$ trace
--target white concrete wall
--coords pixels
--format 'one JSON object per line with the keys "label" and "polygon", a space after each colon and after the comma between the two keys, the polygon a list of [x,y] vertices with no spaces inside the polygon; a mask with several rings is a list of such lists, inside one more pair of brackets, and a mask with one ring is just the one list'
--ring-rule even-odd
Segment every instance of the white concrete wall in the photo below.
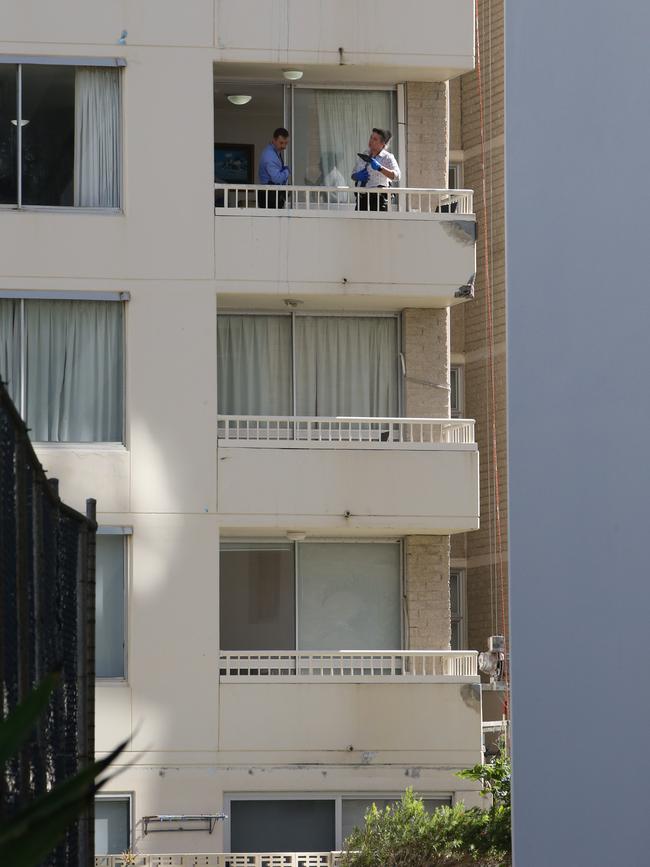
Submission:
{"label": "white concrete wall", "polygon": [[445,446],[437,450],[409,449],[284,448],[231,447],[218,445],[218,500],[222,526],[238,527],[318,529],[339,534],[371,529],[377,532],[448,532],[476,528],[478,524],[478,452],[470,446]]}
{"label": "white concrete wall", "polygon": [[430,76],[436,69],[447,78],[473,68],[474,54],[472,27],[474,9],[472,0],[402,0],[398,8],[389,0],[326,0],[284,0],[274,3],[261,3],[257,0],[216,0],[215,33],[220,59],[248,63],[273,62],[300,67],[305,64],[338,64],[340,60],[339,48],[343,47],[343,62],[352,66],[361,64],[428,68]]}
{"label": "white concrete wall", "polygon": [[413,215],[400,218],[292,214],[288,216],[221,214],[217,211],[215,222],[215,247],[218,290],[224,297],[230,294],[283,298],[293,296],[314,303],[327,300],[327,296],[343,295],[348,303],[373,303],[377,308],[390,303],[394,309],[406,307],[444,307],[458,302],[454,294],[461,286],[469,283],[476,269],[474,232],[475,222],[472,216],[441,215],[419,219]]}
{"label": "white concrete wall", "polygon": [[412,751],[436,751],[440,760],[455,763],[471,762],[477,751],[472,746],[480,710],[480,684],[352,684],[222,683],[220,689],[219,746],[224,751],[258,750],[319,751],[347,752],[350,748],[367,751],[398,751],[407,745]]}

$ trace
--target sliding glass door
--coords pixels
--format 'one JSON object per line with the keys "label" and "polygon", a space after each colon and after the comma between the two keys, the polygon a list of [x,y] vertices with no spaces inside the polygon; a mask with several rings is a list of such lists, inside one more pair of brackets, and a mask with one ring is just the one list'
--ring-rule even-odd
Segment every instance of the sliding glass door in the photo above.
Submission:
{"label": "sliding glass door", "polygon": [[365,542],[280,543],[270,542],[224,542],[221,547],[220,566],[220,617],[222,650],[394,650],[401,648],[401,551],[399,543]]}
{"label": "sliding glass door", "polygon": [[[297,184],[332,186],[353,186],[351,174],[358,159],[357,153],[365,150],[372,127],[396,131],[396,90],[373,90],[313,89],[297,87],[293,89],[293,182]],[[397,145],[395,138],[390,146],[395,154]]]}
{"label": "sliding glass door", "polygon": [[248,315],[220,314],[217,319],[218,347],[218,405],[220,414],[237,415],[394,417],[399,414],[398,360],[398,318],[394,316]]}

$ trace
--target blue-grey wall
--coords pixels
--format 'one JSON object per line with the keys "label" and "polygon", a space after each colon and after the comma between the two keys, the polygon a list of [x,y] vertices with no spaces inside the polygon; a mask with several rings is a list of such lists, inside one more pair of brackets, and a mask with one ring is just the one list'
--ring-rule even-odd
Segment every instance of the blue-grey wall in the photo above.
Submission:
{"label": "blue-grey wall", "polygon": [[650,278],[647,265],[650,248],[650,6],[647,0],[508,0],[506,11],[506,147],[509,391],[509,449],[515,867],[648,867],[650,860]]}

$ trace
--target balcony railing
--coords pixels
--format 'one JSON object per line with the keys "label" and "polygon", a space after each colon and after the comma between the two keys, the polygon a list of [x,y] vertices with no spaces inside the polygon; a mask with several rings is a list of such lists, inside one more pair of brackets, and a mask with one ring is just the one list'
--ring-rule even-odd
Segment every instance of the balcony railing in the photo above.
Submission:
{"label": "balcony railing", "polygon": [[477,651],[419,651],[343,650],[339,651],[279,651],[221,652],[219,662],[220,679],[233,680],[269,679],[286,678],[292,681],[313,682],[355,680],[393,682],[454,682],[477,678]]}
{"label": "balcony railing", "polygon": [[280,853],[273,853],[216,853],[194,854],[150,854],[122,855],[95,856],[95,867],[339,867],[342,852],[302,852]]}
{"label": "balcony railing", "polygon": [[445,215],[473,215],[473,190],[464,190],[413,188],[362,188],[297,185],[278,186],[254,184],[227,184],[215,183],[215,214],[223,213],[245,215],[277,215],[278,211],[296,211],[303,215],[313,214],[358,217],[384,217],[388,215],[410,216],[416,218],[433,218]]}
{"label": "balcony railing", "polygon": [[298,416],[292,417],[240,415],[219,415],[218,420],[218,439],[231,446],[239,445],[270,446],[284,444],[326,446],[394,448],[419,446],[427,448],[446,445],[471,445],[475,444],[473,419],[460,419],[316,417]]}

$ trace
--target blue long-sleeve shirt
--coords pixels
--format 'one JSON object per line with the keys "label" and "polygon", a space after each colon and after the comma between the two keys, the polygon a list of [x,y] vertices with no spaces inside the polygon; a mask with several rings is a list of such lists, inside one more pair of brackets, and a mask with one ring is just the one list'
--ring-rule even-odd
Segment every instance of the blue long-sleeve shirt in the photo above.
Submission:
{"label": "blue long-sleeve shirt", "polygon": [[287,185],[289,173],[285,168],[280,155],[271,142],[263,150],[260,158],[258,171],[260,184]]}

